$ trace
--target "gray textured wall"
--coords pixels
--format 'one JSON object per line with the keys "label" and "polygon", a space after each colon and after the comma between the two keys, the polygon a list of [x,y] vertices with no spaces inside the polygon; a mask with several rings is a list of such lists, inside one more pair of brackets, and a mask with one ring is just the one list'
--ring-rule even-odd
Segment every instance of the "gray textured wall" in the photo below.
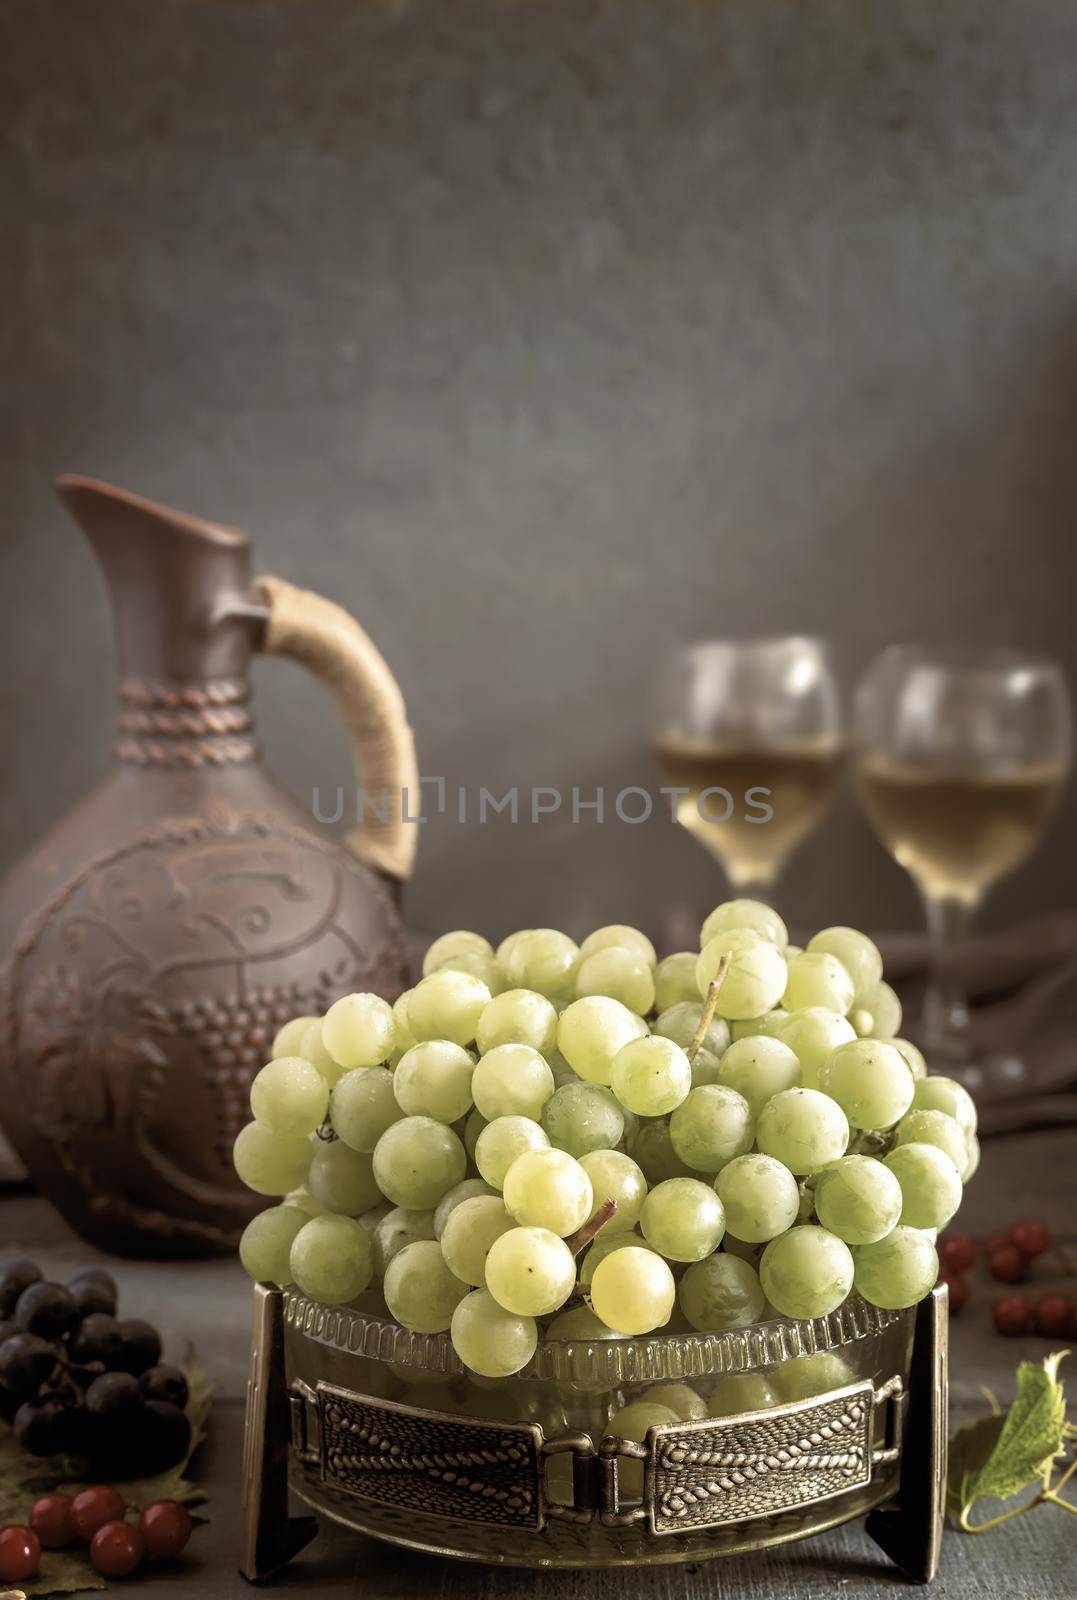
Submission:
{"label": "gray textured wall", "polygon": [[[112,721],[108,625],[88,554],[49,495],[54,470],[85,470],[254,531],[262,565],[337,596],[359,614],[393,662],[409,699],[424,770],[474,784],[650,782],[645,700],[655,657],[677,637],[769,630],[832,634],[850,678],[888,640],[939,636],[1033,642],[1077,665],[1072,530],[1077,474],[1077,11],[1069,0],[812,0],[399,0],[395,4],[269,0],[0,0],[3,211],[2,711],[6,730],[0,858],[8,860],[75,797],[99,768]],[[412,912],[425,927],[633,919],[658,927],[660,905],[713,903],[719,882],[696,847],[669,825],[462,829],[448,820],[427,827]],[[915,918],[913,893],[846,800],[788,874],[783,903],[794,915],[886,925]],[[261,724],[277,770],[296,788],[349,781],[347,749],[315,687],[276,663],[257,669]],[[992,917],[1075,900],[1077,847],[1063,817],[1048,852],[997,895]]]}

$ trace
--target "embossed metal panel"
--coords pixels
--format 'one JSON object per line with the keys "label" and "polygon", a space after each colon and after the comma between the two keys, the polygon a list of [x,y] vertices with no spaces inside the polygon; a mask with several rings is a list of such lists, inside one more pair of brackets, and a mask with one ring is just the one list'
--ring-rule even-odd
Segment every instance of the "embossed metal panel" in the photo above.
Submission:
{"label": "embossed metal panel", "polygon": [[319,1382],[317,1390],[322,1476],[327,1486],[359,1498],[406,1511],[538,1531],[545,1521],[541,1489],[542,1429],[528,1424],[473,1419],[458,1419],[385,1400],[376,1400]]}
{"label": "embossed metal panel", "polygon": [[771,1515],[830,1498],[867,1484],[871,1477],[873,1387],[869,1381],[814,1399],[749,1414],[648,1430],[644,1504],[649,1531],[654,1535],[684,1533]]}

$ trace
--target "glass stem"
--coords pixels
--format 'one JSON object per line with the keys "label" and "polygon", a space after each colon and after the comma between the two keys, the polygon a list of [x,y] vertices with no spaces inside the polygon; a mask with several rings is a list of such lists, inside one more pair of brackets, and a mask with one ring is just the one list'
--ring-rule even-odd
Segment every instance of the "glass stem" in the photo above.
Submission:
{"label": "glass stem", "polygon": [[932,898],[925,895],[924,900],[930,943],[930,970],[924,1004],[924,1036],[927,1051],[952,1062],[967,1061],[971,1053],[970,1019],[966,991],[957,971],[957,960],[961,946],[968,936],[976,909],[975,905],[955,897]]}

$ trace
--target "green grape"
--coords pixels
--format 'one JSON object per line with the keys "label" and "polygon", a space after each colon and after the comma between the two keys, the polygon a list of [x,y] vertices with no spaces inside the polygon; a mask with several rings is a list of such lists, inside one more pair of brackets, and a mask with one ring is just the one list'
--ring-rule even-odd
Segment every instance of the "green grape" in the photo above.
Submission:
{"label": "green grape", "polygon": [[691,1060],[692,1088],[721,1082],[721,1071],[722,1059],[706,1048],[699,1046]]}
{"label": "green grape", "polygon": [[407,1015],[407,1007],[414,990],[410,989],[403,992],[393,1004],[395,1053],[401,1055],[418,1041],[411,1030]]}
{"label": "green grape", "polygon": [[900,1224],[881,1241],[857,1247],[854,1253],[856,1289],[866,1301],[884,1309],[899,1310],[915,1304],[931,1291],[938,1277],[938,1258],[932,1240],[922,1231]]}
{"label": "green grape", "polygon": [[280,1137],[298,1137],[314,1133],[324,1120],[329,1100],[329,1088],[325,1080],[313,1065],[304,1057],[277,1057],[260,1069],[251,1083],[250,1100],[252,1113],[259,1124]]}
{"label": "green grape", "polygon": [[893,1172],[878,1159],[856,1154],[844,1156],[819,1172],[814,1189],[814,1206],[821,1225],[849,1245],[872,1243],[886,1236],[900,1220],[902,1208],[902,1191]]}
{"label": "green grape", "polygon": [[733,929],[713,936],[704,946],[697,961],[697,984],[701,996],[705,997],[723,956],[729,955],[730,963],[717,999],[716,1010],[718,1015],[732,1021],[758,1017],[771,1010],[781,1000],[786,984],[786,964],[779,950],[763,936],[748,929]]}
{"label": "green grape", "polygon": [[777,912],[763,902],[750,899],[741,898],[724,902],[715,908],[703,923],[700,934],[701,948],[718,935],[731,931],[750,930],[764,939],[783,951],[789,941],[785,924]]}
{"label": "green grape", "polygon": [[586,1304],[579,1304],[557,1314],[549,1324],[547,1330],[547,1339],[590,1343],[597,1340],[610,1340],[624,1337],[606,1326]]}
{"label": "green grape", "polygon": [[685,951],[671,954],[658,963],[654,971],[655,1001],[656,1009],[661,1013],[682,1002],[698,1002],[698,990],[695,977],[697,956],[695,952]]}
{"label": "green grape", "polygon": [[750,1263],[733,1254],[716,1253],[706,1259],[688,1267],[680,1283],[679,1300],[681,1308],[690,1326],[699,1332],[749,1325],[759,1320],[764,1311],[765,1299],[758,1274]]}
{"label": "green grape", "polygon": [[535,930],[521,929],[507,935],[495,949],[495,957],[503,967],[516,944],[527,934]]}
{"label": "green grape", "polygon": [[332,1142],[315,1142],[306,1183],[310,1193],[330,1212],[355,1218],[375,1205],[382,1198],[374,1175],[371,1154],[354,1151],[338,1139]]}
{"label": "green grape", "polygon": [[857,1381],[857,1375],[843,1356],[836,1351],[819,1350],[783,1363],[774,1374],[774,1385],[782,1402],[786,1403],[828,1393],[848,1386]]}
{"label": "green grape", "polygon": [[674,1412],[678,1420],[682,1422],[702,1420],[707,1414],[707,1403],[689,1384],[682,1382],[674,1382],[669,1384],[649,1385],[645,1392],[646,1400],[655,1405],[667,1407]]}
{"label": "green grape", "polygon": [[763,1108],[756,1125],[756,1140],[759,1150],[783,1163],[797,1176],[809,1175],[842,1156],[848,1146],[850,1131],[845,1112],[829,1096],[817,1090],[800,1088],[787,1090],[772,1097]]}
{"label": "green grape", "polygon": [[590,1284],[590,1302],[595,1313],[607,1326],[630,1337],[647,1333],[665,1325],[668,1321],[676,1299],[676,1285],[669,1267],[663,1259],[651,1250],[632,1245],[626,1245],[609,1253],[595,1266]]}
{"label": "green grape", "polygon": [[667,1259],[679,1262],[699,1262],[713,1252],[721,1241],[726,1225],[724,1207],[715,1190],[701,1180],[693,1178],[674,1178],[659,1184],[648,1193],[642,1207],[640,1225],[644,1236],[653,1249]]}
{"label": "green grape", "polygon": [[511,1228],[492,1241],[487,1254],[485,1278],[487,1288],[499,1305],[517,1315],[534,1317],[548,1314],[559,1309],[572,1294],[576,1280],[575,1259],[563,1239],[546,1228],[531,1225]]}
{"label": "green grape", "polygon": [[451,1340],[459,1359],[471,1370],[489,1378],[508,1377],[524,1368],[534,1355],[538,1339],[538,1327],[530,1316],[517,1316],[504,1310],[487,1290],[474,1290],[456,1305],[451,1322]]}
{"label": "green grape", "polygon": [[882,956],[873,941],[861,932],[849,927],[835,926],[820,931],[810,939],[807,948],[810,953],[829,953],[839,960],[854,982],[854,1005],[864,1004],[863,997],[875,988],[882,979],[883,967]]}
{"label": "green grape", "polygon": [[642,1017],[654,1006],[655,992],[653,969],[647,960],[638,952],[620,947],[607,947],[593,953],[580,962],[575,982],[575,997],[605,996],[619,1002],[632,1012]]}
{"label": "green grape", "polygon": [[944,1228],[958,1210],[962,1196],[962,1180],[957,1168],[950,1157],[935,1144],[910,1142],[899,1145],[885,1158],[885,1164],[899,1184],[901,1200],[900,1223],[915,1228]]}
{"label": "green grape", "polygon": [[732,1043],[721,1060],[719,1082],[740,1094],[747,1101],[754,1120],[772,1095],[784,1090],[796,1087],[801,1083],[801,1066],[795,1052],[778,1038],[763,1035],[743,1038]]}
{"label": "green grape", "polygon": [[315,1016],[298,1016],[283,1024],[274,1037],[270,1052],[270,1059],[298,1055],[302,1053],[301,1047],[303,1038],[311,1025],[321,1019]]}
{"label": "green grape", "polygon": [[820,1226],[808,1224],[794,1227],[768,1244],[761,1259],[759,1275],[765,1297],[779,1314],[795,1318],[813,1318],[827,1315],[844,1302],[853,1286],[853,1258],[848,1246],[835,1234]]}
{"label": "green grape", "polygon": [[339,998],[330,1008],[322,1021],[322,1039],[333,1058],[347,1069],[372,1067],[386,1061],[394,1047],[395,1030],[392,1006],[379,996],[371,993],[356,993]]}
{"label": "green grape", "polygon": [[564,1237],[580,1228],[590,1215],[593,1204],[593,1191],[586,1171],[572,1156],[559,1149],[532,1149],[519,1154],[506,1173],[503,1188],[504,1204],[516,1221],[524,1226],[549,1231]]}
{"label": "green grape", "polygon": [[327,1214],[327,1209],[318,1201],[311,1196],[305,1186],[301,1186],[289,1192],[284,1198],[284,1204],[301,1209],[309,1217]]}
{"label": "green grape", "polygon": [[871,1037],[874,1026],[874,1019],[871,1012],[863,1008],[854,1007],[850,1012],[848,1018],[858,1038],[866,1038]]}
{"label": "green grape", "polygon": [[[672,1407],[655,1402],[648,1397],[625,1406],[614,1412],[604,1430],[606,1436],[642,1443],[652,1427],[666,1427],[678,1425],[683,1419]],[[621,1456],[618,1461],[618,1479],[619,1499],[626,1501],[641,1500],[644,1487],[643,1462],[636,1458]]]}
{"label": "green grape", "polygon": [[498,962],[512,986],[535,991],[551,999],[569,997],[572,993],[580,954],[578,946],[566,934],[553,929],[536,929],[523,932],[516,936],[507,952],[503,954],[504,946],[498,951]]}
{"label": "green grape", "polygon": [[542,1055],[528,1046],[520,1044],[504,1044],[496,1047],[480,1058],[471,1080],[471,1090],[476,1107],[488,1121],[508,1116],[522,1116],[538,1120],[546,1103],[556,1090],[552,1072]]}
{"label": "green grape", "polygon": [[981,1158],[981,1147],[977,1135],[974,1133],[966,1135],[968,1150],[968,1160],[962,1175],[962,1181],[965,1186],[969,1183],[979,1167]]}
{"label": "green grape", "polygon": [[474,1164],[476,1160],[476,1152],[479,1135],[488,1124],[486,1120],[477,1109],[473,1109],[465,1120],[463,1137],[468,1158]]}
{"label": "green grape", "polygon": [[462,1199],[454,1208],[445,1220],[440,1239],[443,1256],[448,1267],[462,1282],[474,1287],[484,1287],[487,1254],[496,1239],[517,1225],[497,1194]]}
{"label": "green grape", "polygon": [[500,1198],[495,1190],[481,1178],[466,1178],[446,1192],[435,1208],[433,1218],[434,1237],[440,1240],[449,1217],[454,1209],[464,1201],[473,1198],[489,1197]]}
{"label": "green grape", "polygon": [[373,1255],[371,1241],[365,1229],[355,1219],[341,1215],[327,1215],[309,1220],[297,1233],[291,1246],[289,1262],[290,1278],[304,1295],[315,1301],[328,1305],[344,1304],[355,1299],[370,1283],[373,1273]]}
{"label": "green grape", "polygon": [[931,1074],[916,1084],[912,1103],[913,1109],[940,1111],[954,1119],[967,1135],[977,1131],[977,1113],[974,1101],[968,1091],[958,1082],[948,1077]]}
{"label": "green grape", "polygon": [[581,1289],[588,1290],[597,1267],[608,1255],[627,1246],[638,1248],[650,1249],[645,1240],[637,1232],[623,1232],[610,1235],[602,1231],[583,1257],[579,1267],[578,1276]]}
{"label": "green grape", "polygon": [[912,1104],[915,1085],[907,1063],[898,1051],[881,1040],[858,1039],[839,1046],[822,1066],[819,1076],[820,1089],[842,1107],[852,1128],[865,1129],[889,1129],[900,1120]]}
{"label": "green grape", "polygon": [[549,1139],[537,1120],[521,1116],[496,1117],[482,1129],[476,1142],[474,1160],[481,1177],[496,1190],[500,1191],[503,1187],[508,1170],[523,1152],[549,1148]]}
{"label": "green grape", "polygon": [[921,1051],[908,1040],[898,1037],[893,1037],[885,1040],[903,1056],[912,1073],[915,1082],[919,1083],[928,1074],[925,1059]]}
{"label": "green grape", "polygon": [[329,1111],[330,1124],[340,1140],[353,1149],[371,1153],[383,1133],[404,1114],[397,1102],[393,1074],[383,1066],[346,1072],[338,1081],[331,1093]]}
{"label": "green grape", "polygon": [[968,1136],[954,1118],[939,1110],[912,1109],[902,1118],[895,1131],[895,1144],[899,1146],[909,1143],[926,1143],[935,1145],[950,1157],[963,1180],[969,1164]]}
{"label": "green grape", "polygon": [[856,1039],[856,1033],[848,1019],[824,1007],[814,1006],[788,1013],[778,1030],[778,1038],[793,1050],[801,1063],[803,1087],[819,1089],[819,1073],[824,1063],[838,1046]]}
{"label": "green grape", "polygon": [[307,1136],[282,1137],[271,1132],[259,1122],[251,1122],[241,1129],[233,1145],[233,1165],[242,1182],[256,1193],[271,1196],[282,1196],[305,1182],[311,1162],[312,1146]]}
{"label": "green grape", "polygon": [[580,1078],[604,1086],[610,1084],[613,1059],[624,1045],[648,1034],[647,1023],[617,1000],[601,995],[592,995],[575,1001],[562,1012],[557,1024],[557,1047],[564,1059]]}
{"label": "green grape", "polygon": [[436,1333],[449,1329],[456,1308],[468,1293],[468,1287],[453,1275],[443,1258],[440,1245],[432,1239],[423,1239],[404,1245],[387,1264],[383,1287],[384,1297],[391,1316],[404,1327],[416,1332]]}
{"label": "green grape", "polygon": [[396,1205],[416,1210],[433,1209],[449,1189],[465,1178],[467,1162],[466,1153],[458,1136],[445,1125],[425,1116],[409,1116],[393,1124],[380,1138],[373,1153],[373,1172],[382,1193]]}
{"label": "green grape", "polygon": [[657,954],[651,940],[640,930],[628,925],[606,925],[589,934],[579,948],[580,957],[585,959],[598,951],[610,948],[625,948],[641,956],[653,970],[657,964]]}
{"label": "green grape", "polygon": [[239,1244],[240,1261],[248,1275],[256,1282],[271,1283],[282,1287],[291,1282],[290,1261],[291,1246],[298,1232],[312,1219],[299,1207],[283,1204],[268,1208],[255,1216],[246,1226]]}
{"label": "green grape", "polygon": [[715,1181],[716,1192],[725,1209],[728,1242],[729,1235],[747,1244],[758,1244],[769,1240],[784,1232],[796,1222],[799,1208],[799,1190],[796,1180],[786,1167],[769,1156],[757,1153],[746,1153],[735,1158],[722,1167]]}
{"label": "green grape", "polygon": [[753,1120],[747,1099],[734,1090],[720,1084],[694,1088],[670,1117],[670,1137],[675,1153],[694,1171],[715,1175],[729,1161],[751,1149],[754,1136]]}
{"label": "green grape", "polygon": [[694,1176],[693,1170],[682,1160],[673,1147],[668,1118],[659,1118],[651,1120],[643,1120],[628,1144],[628,1153],[643,1172],[648,1183],[654,1184],[676,1176]]}
{"label": "green grape", "polygon": [[744,1038],[764,1036],[778,1037],[782,1027],[789,1014],[779,1006],[759,1017],[740,1019],[729,1024],[731,1041],[736,1042]]}
{"label": "green grape", "polygon": [[714,1418],[765,1410],[780,1403],[769,1376],[756,1372],[737,1372],[721,1375],[713,1384],[708,1399],[707,1414]]}
{"label": "green grape", "polygon": [[481,1055],[503,1044],[524,1044],[546,1056],[556,1045],[558,1030],[558,1016],[553,1004],[544,996],[532,990],[513,988],[496,995],[481,1014],[476,1031],[476,1042]]}
{"label": "green grape", "polygon": [[408,1116],[426,1116],[445,1123],[452,1123],[465,1116],[472,1107],[471,1082],[475,1064],[471,1055],[461,1047],[446,1040],[428,1040],[414,1046],[406,1052],[397,1064],[393,1078],[394,1093],[401,1110]]}
{"label": "green grape", "polygon": [[578,1159],[592,1185],[593,1201],[589,1221],[608,1198],[615,1201],[617,1209],[600,1230],[600,1236],[622,1233],[635,1228],[647,1191],[647,1181],[639,1165],[628,1155],[613,1149],[591,1151]]}
{"label": "green grape", "polygon": [[433,1220],[433,1211],[429,1209],[413,1210],[401,1207],[394,1207],[378,1220],[373,1230],[372,1237],[375,1272],[383,1277],[390,1262],[403,1249],[416,1241],[430,1241],[434,1239]]}
{"label": "green grape", "polygon": [[543,1108],[541,1121],[553,1145],[577,1157],[596,1150],[612,1150],[620,1141],[624,1132],[624,1112],[609,1089],[589,1083],[575,1081],[558,1088]]}
{"label": "green grape", "polygon": [[476,952],[461,952],[447,958],[436,970],[440,972],[457,972],[469,975],[483,983],[495,998],[508,988],[508,980],[493,955],[489,955]]}
{"label": "green grape", "polygon": [[[661,1013],[654,1024],[654,1033],[670,1039],[686,1050],[694,1038],[703,1013],[703,1003],[697,999],[678,1002]],[[715,1015],[711,1019],[700,1045],[720,1058],[728,1048],[731,1037],[730,1024],[722,1017]]]}
{"label": "green grape", "polygon": [[312,1063],[328,1084],[331,1089],[347,1069],[335,1060],[326,1046],[323,1037],[323,1020],[319,1019],[312,1023],[303,1035],[299,1050],[299,1054]]}
{"label": "green grape", "polygon": [[838,958],[826,952],[809,950],[789,961],[787,969],[787,981],[782,998],[783,1007],[790,1011],[821,1007],[845,1016],[852,1009],[854,998],[854,986],[852,977]]}
{"label": "green grape", "polygon": [[473,1041],[481,1014],[492,998],[488,986],[469,974],[442,968],[426,977],[411,991],[407,1009],[409,1029],[417,1042],[434,1039],[448,1040],[462,1047]]}
{"label": "green grape", "polygon": [[366,1231],[371,1240],[372,1248],[374,1252],[374,1267],[375,1277],[381,1273],[378,1265],[375,1235],[378,1226],[395,1208],[387,1200],[382,1200],[380,1203],[361,1213],[356,1219]]}
{"label": "green grape", "polygon": [[891,1038],[900,1033],[902,1018],[902,1007],[899,999],[890,985],[883,980],[858,999],[858,1004],[871,1015],[872,1023],[870,1031],[874,1037]]}
{"label": "green grape", "polygon": [[614,1057],[611,1076],[611,1087],[618,1100],[631,1111],[640,1116],[652,1117],[667,1114],[683,1102],[691,1089],[691,1064],[683,1049],[672,1041],[656,1035],[650,1035],[630,1041]]}
{"label": "green grape", "polygon": [[427,950],[423,960],[422,971],[424,977],[441,968],[447,960],[465,953],[493,957],[494,951],[490,942],[480,934],[465,930],[456,930],[442,935],[433,941]]}

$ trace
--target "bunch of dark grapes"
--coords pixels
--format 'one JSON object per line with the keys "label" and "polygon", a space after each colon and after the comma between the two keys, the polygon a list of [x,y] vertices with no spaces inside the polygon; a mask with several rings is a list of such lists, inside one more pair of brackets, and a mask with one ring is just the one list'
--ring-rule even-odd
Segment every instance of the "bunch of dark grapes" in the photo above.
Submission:
{"label": "bunch of dark grapes", "polygon": [[183,1372],[161,1362],[161,1340],[156,1330],[143,1320],[117,1320],[117,1286],[104,1269],[87,1269],[65,1286],[45,1281],[37,1265],[26,1258],[0,1265],[0,1418],[11,1425],[19,1445],[34,1456],[72,1455],[81,1458],[102,1478],[123,1479],[158,1472],[186,1457],[192,1435],[186,1411],[189,1390]]}

